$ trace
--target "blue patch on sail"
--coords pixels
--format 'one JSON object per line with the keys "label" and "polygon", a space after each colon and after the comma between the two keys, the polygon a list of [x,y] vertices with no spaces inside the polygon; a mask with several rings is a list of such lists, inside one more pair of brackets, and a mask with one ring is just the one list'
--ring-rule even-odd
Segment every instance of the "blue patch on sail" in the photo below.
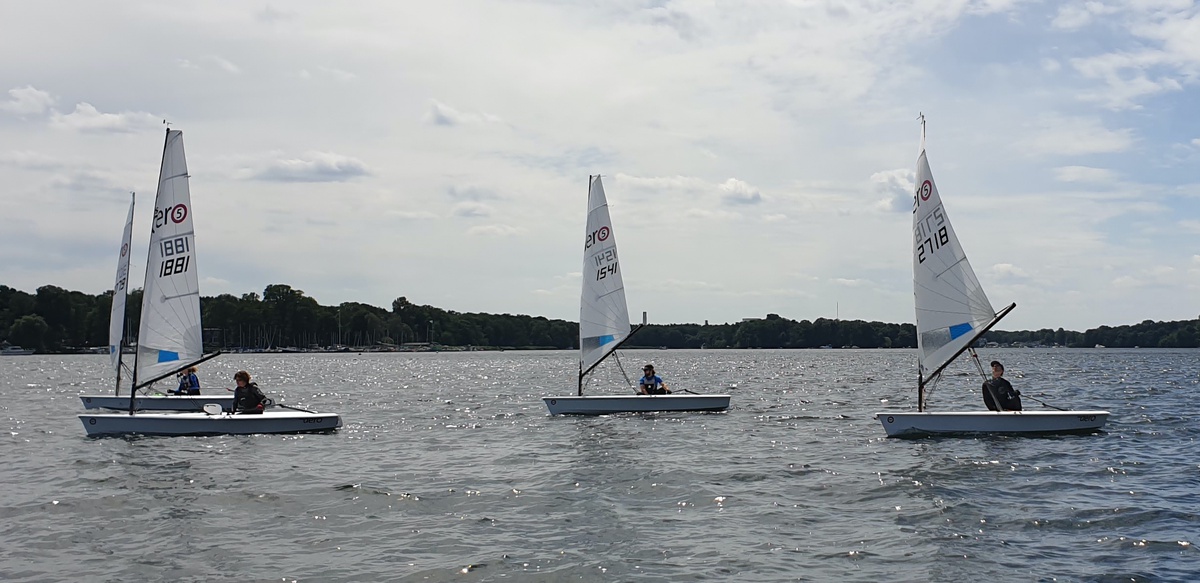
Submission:
{"label": "blue patch on sail", "polygon": [[109,354],[115,354],[117,351],[117,347],[113,345],[109,345]]}
{"label": "blue patch on sail", "polygon": [[158,353],[158,357],[157,362],[160,363],[167,362],[176,361],[180,360],[178,352],[164,351],[160,350]]}
{"label": "blue patch on sail", "polygon": [[606,335],[604,336],[597,337],[597,341],[600,346],[602,346],[615,340],[615,335]]}
{"label": "blue patch on sail", "polygon": [[949,327],[949,331],[951,339],[955,339],[970,332],[973,328],[970,323],[965,323],[954,325]]}

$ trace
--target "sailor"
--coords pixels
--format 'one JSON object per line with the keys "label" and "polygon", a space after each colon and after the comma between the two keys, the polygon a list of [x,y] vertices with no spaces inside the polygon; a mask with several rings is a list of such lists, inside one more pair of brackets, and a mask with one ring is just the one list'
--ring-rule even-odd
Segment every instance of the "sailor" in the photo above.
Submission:
{"label": "sailor", "polygon": [[200,395],[200,383],[196,374],[197,370],[197,366],[191,366],[177,374],[179,381],[177,389],[172,393],[180,395]]}
{"label": "sailor", "polygon": [[246,414],[261,414],[265,407],[266,397],[256,383],[251,382],[249,374],[245,371],[238,371],[234,377],[237,387],[234,391],[232,412]]}
{"label": "sailor", "polygon": [[639,381],[639,393],[648,395],[653,394],[670,394],[671,392],[660,377],[656,375],[653,364],[646,364],[643,369],[644,375]]}
{"label": "sailor", "polygon": [[983,383],[982,392],[985,404],[990,411],[1021,411],[1022,407],[1019,391],[1015,390],[1009,382],[1003,378],[1004,366],[998,361],[992,361],[990,365],[992,370],[992,378]]}

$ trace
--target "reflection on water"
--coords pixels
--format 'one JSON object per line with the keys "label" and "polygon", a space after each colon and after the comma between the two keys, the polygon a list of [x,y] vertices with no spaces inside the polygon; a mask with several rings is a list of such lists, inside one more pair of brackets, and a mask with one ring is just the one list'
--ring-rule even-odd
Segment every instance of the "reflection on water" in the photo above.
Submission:
{"label": "reflection on water", "polygon": [[[731,410],[715,414],[635,414],[593,418],[550,418],[540,397],[574,392],[577,363],[573,352],[355,355],[228,355],[204,364],[201,382],[218,391],[237,369],[248,369],[264,389],[282,403],[342,413],[347,426],[332,435],[87,440],[79,426],[77,393],[109,390],[104,356],[0,358],[0,409],[7,433],[0,454],[0,578],[9,581],[141,580],[658,581],[950,581],[977,580],[1188,581],[1200,568],[1194,533],[1200,531],[1200,458],[1193,396],[1200,381],[1195,350],[1050,350],[992,350],[982,356],[1003,361],[1016,388],[1054,405],[1112,410],[1108,431],[1095,436],[886,439],[874,413],[915,406],[912,351],[629,351],[625,366],[650,360],[673,388],[733,394]],[[934,409],[980,408],[977,374],[964,367],[950,371],[934,396]],[[589,393],[625,391],[620,371],[604,370]]]}

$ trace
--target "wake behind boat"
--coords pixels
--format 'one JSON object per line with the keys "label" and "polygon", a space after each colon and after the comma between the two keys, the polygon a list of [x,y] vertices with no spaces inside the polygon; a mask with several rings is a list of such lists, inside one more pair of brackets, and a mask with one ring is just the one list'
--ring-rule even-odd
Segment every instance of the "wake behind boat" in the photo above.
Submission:
{"label": "wake behind boat", "polygon": [[918,357],[918,412],[882,412],[875,414],[889,437],[915,437],[929,435],[1086,433],[1101,430],[1110,414],[1106,411],[1003,411],[927,412],[929,385],[941,378],[941,371],[964,352],[969,352],[981,375],[986,377],[972,345],[1016,306],[1014,302],[997,313],[992,307],[967,259],[943,206],[928,163],[925,148],[925,122],[922,116],[921,150],[918,158],[913,217],[913,261]]}
{"label": "wake behind boat", "polygon": [[631,412],[721,411],[729,407],[730,395],[671,394],[653,395],[609,395],[587,396],[583,394],[584,381],[595,368],[645,325],[645,315],[641,325],[631,330],[625,294],[608,207],[600,176],[589,176],[588,207],[584,254],[580,317],[580,363],[577,395],[546,397],[542,398],[551,415],[600,415]]}
{"label": "wake behind boat", "polygon": [[119,413],[78,414],[88,436],[111,436],[132,434],[162,436],[187,436],[308,433],[332,431],[342,426],[340,415],[332,413],[320,413],[295,410],[282,410],[270,409],[259,414],[233,414],[222,412],[217,405],[211,405],[208,412],[182,413],[141,413],[134,415]]}

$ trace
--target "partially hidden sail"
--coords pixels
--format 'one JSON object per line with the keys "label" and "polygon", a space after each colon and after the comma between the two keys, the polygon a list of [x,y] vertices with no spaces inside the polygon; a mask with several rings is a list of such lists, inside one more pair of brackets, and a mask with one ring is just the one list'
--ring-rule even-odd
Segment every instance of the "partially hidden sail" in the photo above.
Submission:
{"label": "partially hidden sail", "polygon": [[587,220],[582,273],[582,289],[579,332],[580,336],[580,370],[582,375],[604,358],[624,339],[629,335],[631,330],[621,271],[619,267],[616,244],[608,207],[600,175],[590,177]]}
{"label": "partially hidden sail", "polygon": [[146,270],[136,363],[135,378],[143,382],[182,366],[202,356],[202,331],[200,315],[200,299],[196,264],[192,209],[182,135],[179,130],[167,130],[154,211]]}
{"label": "partially hidden sail", "polygon": [[131,246],[131,242],[134,208],[134,201],[131,197],[127,220],[124,227],[119,253],[111,304],[109,338],[109,350],[112,367],[119,377],[121,365],[122,349],[125,327],[125,317]]}
{"label": "partially hidden sail", "polygon": [[921,383],[926,380],[970,345],[1011,307],[998,315],[992,307],[965,255],[940,198],[922,145],[917,165],[916,190],[913,214],[914,253],[913,262],[916,323]]}

